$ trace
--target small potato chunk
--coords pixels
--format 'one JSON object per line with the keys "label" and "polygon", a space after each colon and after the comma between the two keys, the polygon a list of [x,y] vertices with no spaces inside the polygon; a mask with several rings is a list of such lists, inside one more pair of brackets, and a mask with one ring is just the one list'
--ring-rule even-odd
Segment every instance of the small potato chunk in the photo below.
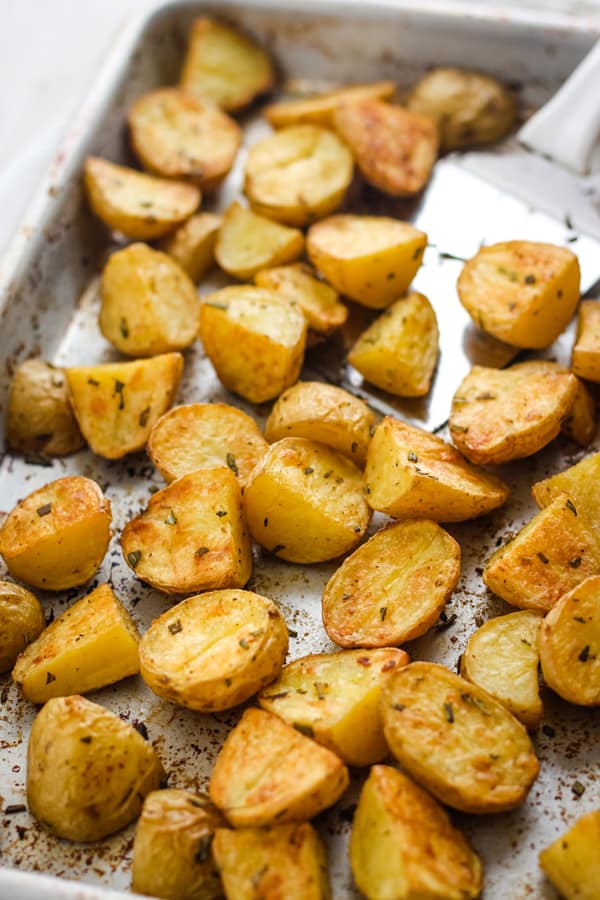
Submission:
{"label": "small potato chunk", "polygon": [[330,892],[325,848],[318,834],[308,822],[298,824],[276,825],[266,828],[248,828],[240,830],[217,829],[212,847],[213,854],[220,872],[227,900],[316,900],[330,900]]}
{"label": "small potato chunk", "polygon": [[583,706],[600,706],[600,576],[596,575],[587,579],[559,599],[543,620],[539,638],[539,653],[545,683],[568,702]]}
{"label": "small potato chunk", "polygon": [[128,121],[133,150],[146,170],[156,175],[171,178],[189,179],[203,190],[210,191],[217,187],[232,167],[241,142],[241,131],[237,123],[223,112],[209,100],[196,97],[178,88],[162,88],[142,95],[129,110]]}
{"label": "small potato chunk", "polygon": [[206,212],[193,215],[168,236],[162,239],[159,245],[160,249],[174,259],[195,283],[199,283],[215,263],[214,253],[217,235],[222,223],[222,216]]}
{"label": "small potato chunk", "polygon": [[450,445],[435,435],[391,417],[384,417],[375,430],[369,446],[365,471],[368,503],[373,509],[398,518],[417,518],[426,517],[435,521],[450,522],[462,521],[484,515],[506,502],[510,492],[508,487],[497,477],[472,466]]}
{"label": "small potato chunk", "polygon": [[360,542],[370,522],[371,514],[365,498],[363,481],[360,470],[343,456],[323,444],[303,438],[285,438],[272,445],[253,472],[244,494],[245,508],[250,532],[257,542],[280,558],[297,563],[314,563],[328,560],[350,551]]}
{"label": "small potato chunk", "polygon": [[388,306],[405,292],[420,266],[428,236],[407,223],[381,216],[351,215],[335,215],[310,227],[307,238],[307,249],[311,262],[338,291],[365,306],[373,308],[382,308]]}
{"label": "small potato chunk", "polygon": [[502,370],[475,365],[461,383],[453,397],[449,428],[454,445],[472,462],[481,465],[502,463],[532,455],[541,449],[559,434],[563,420],[572,410],[577,392],[577,381],[575,376],[560,369],[541,367],[534,361],[517,364]]}
{"label": "small potato chunk", "polygon": [[496,80],[487,75],[450,67],[433,68],[423,77],[409,95],[406,102],[409,109],[431,116],[439,122],[441,149],[446,151],[481,145],[498,140],[506,135],[514,125],[517,113],[516,104],[512,94]]}
{"label": "small potato chunk", "polygon": [[220,877],[211,853],[212,841],[217,829],[223,824],[222,816],[206,796],[179,789],[165,789],[147,794],[136,830],[133,851],[131,888],[134,893],[172,900],[220,900],[223,895]]}
{"label": "small potato chunk", "polygon": [[302,437],[328,445],[353,461],[360,466],[364,465],[372,430],[377,419],[365,402],[339,387],[319,382],[299,382],[282,394],[275,404],[265,426],[265,437],[271,444],[286,437]]}
{"label": "small potato chunk", "polygon": [[29,738],[27,762],[27,796],[30,813],[52,834],[69,840],[88,842],[100,840],[126,826],[139,815],[145,796],[158,788],[164,773],[162,766],[151,744],[144,739],[135,728],[104,708],[77,695],[50,699],[39,712],[33,724]]}
{"label": "small potato chunk", "polygon": [[0,552],[11,574],[26,583],[42,589],[58,591],[78,586],[89,580],[98,569],[106,553],[110,539],[112,515],[110,502],[95,482],[83,476],[68,476],[51,482],[29,494],[9,513],[0,530]]}
{"label": "small potato chunk", "polygon": [[160,237],[188,218],[200,206],[201,194],[198,188],[188,183],[154,177],[97,157],[88,157],[85,162],[85,190],[92,210],[110,229],[120,232],[133,240],[149,240]]}
{"label": "small potato chunk", "polygon": [[251,543],[243,517],[240,486],[232,471],[224,466],[197,471],[173,481],[169,486],[152,495],[145,510],[127,523],[122,533],[121,544],[124,557],[130,567],[141,580],[166,593],[187,593],[233,587],[242,587],[250,577],[252,569]]}
{"label": "small potato chunk", "polygon": [[600,843],[600,808],[579,818],[571,828],[552,844],[541,852],[539,857],[540,865],[547,877],[565,900],[597,900],[600,881],[600,858],[598,854]]}
{"label": "small potato chunk", "polygon": [[422,191],[428,181],[437,156],[439,138],[437,124],[433,118],[377,99],[364,98],[360,100],[347,102],[338,106],[333,117],[335,129],[349,147],[363,176],[368,183],[394,198],[412,196]]}
{"label": "small potato chunk", "polygon": [[346,559],[328,582],[323,592],[322,607],[324,627],[332,640],[342,647],[382,647],[399,644],[420,636],[428,631],[437,620],[446,602],[456,587],[460,573],[460,545],[436,523],[424,519],[395,523],[378,532]]}
{"label": "small potato chunk", "polygon": [[578,379],[577,390],[574,403],[570,413],[564,421],[562,427],[563,433],[576,443],[585,448],[593,441],[597,428],[596,402],[592,394],[583,381]]}
{"label": "small potato chunk", "polygon": [[337,292],[329,285],[318,277],[311,267],[303,263],[292,264],[292,265],[262,270],[256,273],[253,280],[257,286],[275,290],[298,303],[311,329],[321,334],[327,335],[343,325],[348,317],[348,308],[339,299]]}
{"label": "small potato chunk", "polygon": [[593,382],[600,382],[600,302],[596,299],[583,300],[580,305],[576,339],[572,353],[571,368],[574,374]]}
{"label": "small potato chunk", "polygon": [[31,453],[49,456],[64,456],[75,452],[83,446],[84,442],[71,409],[64,371],[40,359],[29,359],[20,365],[15,372],[10,387],[6,424],[6,436],[9,449],[26,454]]}
{"label": "small potato chunk", "polygon": [[366,766],[380,761],[388,755],[379,706],[382,685],[395,669],[409,662],[408,654],[393,647],[369,651],[352,650],[326,654],[316,654],[297,659],[285,666],[277,680],[262,691],[259,697],[260,706],[275,714],[336,753],[347,765]]}
{"label": "small potato chunk", "polygon": [[2,580],[0,584],[0,675],[11,670],[19,654],[28,646],[30,642],[35,640],[45,627],[45,618],[40,602],[31,592],[16,584]]}
{"label": "small potato chunk", "polygon": [[268,55],[258,44],[247,35],[207,17],[199,17],[194,22],[180,80],[181,87],[202,99],[208,98],[225,110],[234,111],[246,107],[259,95],[269,90],[274,86],[276,78],[275,71]]}
{"label": "small potato chunk", "polygon": [[75,603],[50,624],[36,640],[26,648],[17,661],[11,676],[27,699],[35,703],[44,703],[52,697],[66,696],[76,693],[86,693],[116,682],[139,672],[138,633],[135,623],[125,608],[115,595],[109,584],[103,584]]}
{"label": "small potato chunk", "polygon": [[359,337],[348,353],[348,361],[369,382],[395,395],[407,397],[418,397],[426,395],[429,391],[438,359],[439,332],[435,313],[429,301],[422,293],[410,292],[387,308]]}
{"label": "small potato chunk", "polygon": [[595,531],[600,533],[600,453],[593,453],[583,459],[575,465],[571,466],[555,475],[536,483],[532,487],[532,493],[537,505],[541,508],[548,506],[555,498],[566,492],[572,499],[578,510],[582,510],[591,522]]}
{"label": "small potato chunk", "polygon": [[369,84],[350,85],[334,91],[306,98],[302,97],[297,99],[285,100],[267,106],[264,110],[264,115],[274,128],[279,128],[304,123],[310,123],[327,127],[332,127],[335,110],[344,103],[358,101],[368,98],[385,100],[392,98],[396,90],[396,84],[391,81],[382,81]]}
{"label": "small potato chunk", "polygon": [[488,588],[513,606],[547,612],[564,593],[573,589],[589,576],[600,574],[600,540],[583,508],[579,507],[569,495],[562,493],[518,532],[515,538],[495,552],[484,569],[483,579]]}
{"label": "small potato chunk", "polygon": [[479,897],[483,884],[483,870],[479,859],[461,832],[453,826],[445,810],[428,794],[400,772],[389,766],[378,765],[373,767],[363,788],[354,817],[350,847],[350,860],[353,874],[360,891],[369,900],[421,900],[439,898],[446,900],[466,900]]}
{"label": "small potato chunk", "polygon": [[268,449],[268,445],[254,420],[241,410],[223,403],[194,403],[174,408],[161,417],[152,429],[147,448],[149,456],[167,482],[203,469],[228,466],[244,487],[254,467]]}
{"label": "small potato chunk", "polygon": [[73,408],[80,428],[92,451],[108,459],[118,459],[130,453],[143,449],[154,424],[171,405],[176,395],[183,368],[183,359],[180,353],[169,353],[143,360],[79,367],[67,369],[67,376]]}
{"label": "small potato chunk", "polygon": [[124,354],[136,357],[144,357],[185,349],[196,339],[199,301],[194,284],[178,264],[167,255],[142,243],[135,243],[111,255],[102,273],[99,324],[101,332],[108,341]]}
{"label": "small potato chunk", "polygon": [[210,797],[235,828],[256,827],[310,819],[337,801],[349,784],[348,769],[335,754],[303,735],[300,731],[268,712],[254,708],[245,710],[239,723],[228,735],[216,760],[209,786]]}
{"label": "small potato chunk", "polygon": [[245,701],[279,675],[288,649],[288,633],[286,623],[277,606],[266,597],[244,590],[222,590],[191,597],[177,604],[154,621],[143,637],[140,646],[141,675],[154,693],[178,705],[204,712],[212,712],[231,708]]}
{"label": "small potato chunk", "polygon": [[242,280],[249,280],[261,269],[293,262],[302,254],[304,247],[304,237],[301,231],[280,224],[260,215],[236,202],[226,210],[216,243],[215,256],[220,267],[229,274]]}
{"label": "small potato chunk", "polygon": [[461,676],[480,686],[503,705],[530,730],[535,730],[541,721],[542,711],[538,674],[539,661],[538,644],[541,616],[531,611],[527,610],[493,618],[472,634],[461,658]]}
{"label": "small potato chunk", "polygon": [[298,379],[303,362],[306,343],[307,322],[298,304],[275,291],[251,286],[242,285],[224,288],[204,298],[201,306],[199,333],[206,353],[224,386],[255,404],[273,399]]}
{"label": "small potato chunk", "polygon": [[510,241],[482,247],[474,257],[466,262],[458,279],[457,288],[461,303],[478,326],[502,341],[523,348],[544,348],[551,344],[565,328],[575,312],[580,294],[580,270],[577,257],[572,251],[556,245],[523,241]]}
{"label": "small potato chunk", "polygon": [[382,712],[385,736],[393,754],[406,772],[442,802],[461,811],[482,814],[502,812],[514,808],[524,801],[539,771],[538,761],[525,727],[488,693],[440,665],[427,662],[415,662],[397,671],[385,684],[382,693]]}

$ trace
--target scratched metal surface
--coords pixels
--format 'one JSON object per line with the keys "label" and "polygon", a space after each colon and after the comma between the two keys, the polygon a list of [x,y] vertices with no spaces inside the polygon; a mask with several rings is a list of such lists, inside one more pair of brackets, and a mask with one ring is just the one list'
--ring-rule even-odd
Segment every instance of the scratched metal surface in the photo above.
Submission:
{"label": "scratched metal surface", "polygon": [[[0,395],[3,404],[14,363],[37,353],[60,365],[116,358],[97,328],[97,274],[111,244],[83,205],[80,186],[81,160],[89,151],[128,161],[122,115],[131,101],[149,88],[174,81],[190,20],[205,4],[174,4],[143,25],[126,28],[55,164],[24,228],[0,268],[2,331]],[[449,3],[442,12],[420,4],[370,4],[367,13],[358,5],[322,3],[320,12],[290,9],[287,3],[224,3],[218,6],[269,44],[289,77],[299,82],[327,84],[392,77],[406,87],[433,61],[471,65],[519,81],[525,108],[544,101],[588,49],[593,39],[593,23],[549,20],[543,25],[531,23],[523,13],[508,16]],[[584,812],[600,805],[600,720],[597,713],[568,706],[544,690],[545,726],[534,738],[543,767],[527,801],[517,812],[491,817],[455,816],[484,859],[486,870],[485,900],[556,897],[537,871],[537,852]],[[7,805],[24,803],[26,736],[35,712],[5,677],[0,680],[0,862],[0,897],[10,900],[33,896],[93,898],[104,896],[98,885],[122,891],[128,887],[134,826],[94,845],[75,845],[48,837],[27,813],[2,814]],[[348,204],[353,209],[387,212],[409,218],[430,231],[431,244],[415,284],[432,298],[440,317],[442,358],[430,401],[391,406],[413,420],[430,424],[447,418],[449,398],[469,357],[503,363],[466,328],[454,287],[460,263],[442,254],[465,254],[465,240],[488,241],[501,237],[542,237],[533,217],[530,234],[514,234],[515,207],[508,199],[486,227],[481,196],[465,188],[458,209],[434,179],[420,205],[390,204],[356,184]],[[500,472],[514,489],[512,501],[495,515],[449,528],[463,548],[463,575],[446,611],[451,624],[406,647],[413,656],[442,662],[454,667],[470,633],[487,618],[510,610],[482,586],[481,567],[491,551],[533,514],[530,483],[581,458],[583,452],[564,440],[530,460]],[[160,478],[143,454],[108,463],[84,451],[46,468],[6,455],[0,470],[0,509],[7,512],[25,493],[63,474],[82,473],[98,480],[113,503],[115,537],[93,584],[109,579],[143,630],[169,605],[169,599],[138,582],[122,561],[117,538],[123,524],[145,504]],[[159,701],[137,677],[90,696],[130,721],[143,721],[175,787],[204,788],[221,741],[238,717],[238,710],[204,717]],[[257,550],[251,588],[279,602],[291,629],[290,657],[333,649],[321,625],[320,594],[335,564],[303,567],[280,562]],[[350,792],[316,822],[329,847],[334,899],[356,898],[346,858],[349,822],[361,779],[356,772]],[[222,399],[244,408],[263,421],[268,408],[251,408],[222,389],[199,344],[188,350],[179,402]],[[306,373],[320,372],[362,390],[357,374],[342,367],[342,348],[365,315],[356,309],[344,337],[310,351]],[[582,240],[560,222],[555,238],[582,252],[587,278],[592,279],[593,264]],[[243,152],[218,201],[222,207],[239,194],[245,157]],[[57,614],[88,588],[42,598]],[[259,117],[245,120],[247,144],[266,131]],[[19,877],[18,870],[72,879],[73,884]],[[371,401],[384,412],[391,399],[380,392]],[[581,798],[570,790],[576,779],[586,788]],[[566,337],[556,354],[564,359],[570,345]],[[224,279],[202,285],[203,294]]]}

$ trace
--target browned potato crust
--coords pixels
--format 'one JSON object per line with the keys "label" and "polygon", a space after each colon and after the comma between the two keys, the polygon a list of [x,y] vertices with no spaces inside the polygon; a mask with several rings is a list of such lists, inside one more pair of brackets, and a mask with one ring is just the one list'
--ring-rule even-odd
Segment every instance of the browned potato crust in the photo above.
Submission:
{"label": "browned potato crust", "polygon": [[220,267],[229,274],[242,280],[249,280],[261,269],[293,262],[302,254],[304,247],[304,236],[298,229],[285,226],[242,206],[235,202],[225,211],[221,227],[216,241],[215,256]]}
{"label": "browned potato crust", "polygon": [[45,627],[45,618],[40,602],[31,592],[16,584],[2,580],[0,584],[0,675],[12,669],[18,656],[31,642],[35,640]]}
{"label": "browned potato crust", "polygon": [[578,379],[576,396],[571,411],[563,422],[562,429],[563,433],[572,440],[585,448],[593,441],[597,428],[596,402],[592,394],[584,382]]}
{"label": "browned potato crust", "polygon": [[264,115],[274,128],[279,128],[302,123],[309,123],[331,127],[333,123],[333,118],[336,108],[343,103],[361,100],[365,98],[382,99],[390,99],[396,91],[396,84],[391,81],[383,81],[370,84],[350,85],[332,92],[294,99],[279,101],[264,108]]}
{"label": "browned potato crust", "polygon": [[580,305],[576,339],[572,352],[571,369],[578,376],[594,382],[600,382],[600,304],[597,299],[582,301]]}
{"label": "browned potato crust", "polygon": [[600,808],[582,816],[563,834],[539,855],[540,866],[550,881],[565,900],[597,900],[600,877],[600,859],[597,848],[600,844]]}
{"label": "browned potato crust", "polygon": [[159,248],[173,258],[189,276],[194,282],[199,283],[215,263],[214,251],[217,237],[222,221],[222,217],[213,213],[203,212],[192,216],[159,243]]}
{"label": "browned potato crust", "polygon": [[310,328],[317,332],[327,335],[344,324],[348,316],[348,308],[340,302],[338,292],[319,277],[311,267],[304,263],[297,263],[292,265],[260,270],[254,277],[254,281],[257,286],[278,291],[292,300],[296,301],[304,314]]}
{"label": "browned potato crust", "polygon": [[548,478],[538,482],[532,486],[532,494],[538,506],[544,508],[559,495],[566,492],[573,500],[578,510],[582,509],[591,522],[596,532],[600,532],[600,453],[594,453],[587,456],[578,463]]}

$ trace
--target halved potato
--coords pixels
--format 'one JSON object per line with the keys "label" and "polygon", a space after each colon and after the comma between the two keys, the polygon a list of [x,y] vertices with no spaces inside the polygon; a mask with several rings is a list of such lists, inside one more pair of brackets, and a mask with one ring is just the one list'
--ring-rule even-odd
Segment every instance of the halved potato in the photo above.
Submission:
{"label": "halved potato", "polygon": [[576,339],[572,352],[571,369],[577,375],[590,381],[600,382],[600,303],[595,299],[582,301],[580,305]]}
{"label": "halved potato", "polygon": [[584,814],[559,838],[539,854],[540,867],[554,886],[566,900],[597,900],[600,881],[600,859],[597,848],[600,844],[600,809]]}
{"label": "halved potato", "polygon": [[378,765],[373,767],[363,787],[354,817],[350,847],[350,861],[355,881],[363,895],[370,900],[416,900],[422,898],[443,898],[447,900],[467,900],[479,897],[483,884],[483,869],[479,859],[461,832],[453,826],[445,810],[428,794],[400,772],[389,766]]}
{"label": "halved potato", "polygon": [[396,672],[385,684],[382,693],[382,712],[385,735],[390,749],[405,771],[443,803],[465,812],[476,813],[499,813],[514,808],[524,801],[539,771],[539,764],[525,727],[488,693],[440,665],[427,662],[414,662]]}
{"label": "halved potato", "polygon": [[88,157],[85,162],[85,188],[88,200],[93,211],[110,229],[120,232],[132,239],[148,240],[162,236],[187,219],[200,206],[201,194],[198,188],[188,183],[160,178],[141,173],[128,167],[118,165],[98,157]]}
{"label": "halved potato", "polygon": [[302,254],[304,247],[304,237],[301,231],[275,222],[246,208],[235,202],[226,210],[216,242],[215,257],[220,267],[229,274],[242,280],[249,280],[261,269],[293,262]]}
{"label": "halved potato", "polygon": [[64,590],[84,584],[94,575],[106,554],[111,534],[111,505],[96,482],[83,476],[68,476],[53,481],[29,494],[11,510],[0,528],[0,552],[11,574],[26,583],[45,590]]}
{"label": "halved potato", "polygon": [[438,359],[439,330],[435,313],[428,299],[422,293],[410,292],[387,308],[358,338],[348,353],[348,361],[368,381],[393,394],[408,397],[425,396],[429,391]]}
{"label": "halved potato", "polygon": [[45,703],[49,698],[90,692],[139,672],[138,633],[135,623],[108,583],[103,584],[68,608],[46,628],[40,636],[20,654],[11,675],[27,699],[35,703]]}
{"label": "halved potato", "polygon": [[39,600],[29,591],[18,585],[1,579],[0,584],[0,674],[10,671],[14,665],[19,654],[33,641],[38,637],[45,627],[45,616]]}
{"label": "halved potato", "polygon": [[302,310],[311,329],[325,335],[329,334],[344,324],[348,315],[348,308],[339,301],[338,292],[317,276],[313,269],[305,263],[297,263],[292,265],[260,270],[254,277],[254,281],[257,286],[278,291],[288,298],[296,301]]}
{"label": "halved potato", "polygon": [[222,223],[222,216],[213,213],[203,212],[192,216],[169,235],[162,239],[159,245],[160,249],[173,258],[196,284],[200,281],[215,263],[214,253],[217,235]]}
{"label": "halved potato", "polygon": [[239,723],[228,735],[217,758],[209,784],[210,797],[234,827],[253,827],[299,821],[311,818],[337,801],[348,785],[349,777],[347,768],[335,754],[310,739],[276,716],[263,710],[251,708],[245,710]]}
{"label": "halved potato", "polygon": [[252,569],[251,541],[247,533],[242,511],[240,486],[232,471],[224,466],[197,471],[175,480],[167,487],[152,495],[145,510],[126,524],[121,537],[121,545],[125,560],[138,577],[158,589],[170,593],[185,593],[243,586],[250,577]]}
{"label": "halved potato", "polygon": [[427,235],[407,223],[381,216],[351,215],[334,215],[310,227],[307,237],[307,251],[312,263],[337,290],[367,307],[382,308],[389,305],[405,292],[420,266],[427,241]]}
{"label": "halved potato", "polygon": [[304,123],[310,123],[328,127],[332,126],[334,113],[338,106],[346,102],[353,102],[368,98],[385,100],[392,98],[396,91],[396,84],[391,81],[382,81],[369,84],[349,85],[334,91],[307,97],[280,101],[267,106],[264,110],[264,115],[274,128],[279,128]]}
{"label": "halved potato", "polygon": [[566,492],[572,499],[578,510],[582,510],[591,522],[596,532],[600,533],[600,453],[596,452],[587,456],[578,463],[550,477],[536,483],[532,487],[532,494],[538,506],[544,508],[560,495]]}
{"label": "halved potato", "polygon": [[285,438],[272,445],[254,470],[244,492],[245,509],[250,532],[257,542],[280,558],[296,563],[313,563],[326,561],[349,551],[361,541],[372,516],[365,498],[361,471],[346,458],[323,444],[302,438]]}
{"label": "halved potato", "polygon": [[590,391],[583,381],[578,378],[577,389],[573,406],[567,417],[563,422],[562,429],[563,433],[572,440],[585,448],[593,441],[597,428],[596,402]]}
{"label": "halved potato", "polygon": [[460,545],[436,523],[426,520],[416,520],[392,524],[378,532],[346,559],[329,580],[323,592],[322,609],[324,626],[330,638],[342,647],[383,647],[402,643],[426,633],[437,620],[446,602],[456,587],[460,573]]}
{"label": "halved potato", "polygon": [[149,359],[70,368],[66,371],[72,405],[80,428],[91,449],[96,453],[109,459],[116,459],[133,452],[143,449],[154,424],[171,405],[176,395],[183,368],[183,359],[180,353],[167,353]]}

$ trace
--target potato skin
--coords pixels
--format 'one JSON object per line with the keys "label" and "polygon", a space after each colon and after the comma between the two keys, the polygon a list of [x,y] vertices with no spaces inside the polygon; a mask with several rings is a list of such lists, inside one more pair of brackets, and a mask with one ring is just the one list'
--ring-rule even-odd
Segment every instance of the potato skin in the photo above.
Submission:
{"label": "potato skin", "polygon": [[597,418],[595,398],[582,380],[578,379],[576,395],[571,411],[563,423],[562,430],[567,437],[584,448],[588,447],[595,437],[598,422]]}
{"label": "potato skin", "polygon": [[553,885],[565,900],[596,900],[600,881],[600,863],[598,855],[598,847],[600,843],[600,810],[595,810],[580,817],[570,829],[539,854],[540,866]]}
{"label": "potato skin", "polygon": [[2,580],[0,584],[0,675],[12,669],[19,654],[33,641],[38,637],[45,627],[45,617],[40,602],[31,592],[16,584]]}
{"label": "potato skin", "polygon": [[571,369],[575,375],[593,382],[600,382],[600,307],[596,300],[583,300],[580,304],[576,338],[572,352]]}
{"label": "potato skin", "polygon": [[274,128],[279,128],[304,123],[309,123],[329,127],[333,126],[333,118],[335,111],[342,103],[358,101],[366,98],[381,99],[390,99],[396,93],[396,84],[392,81],[382,81],[369,84],[350,85],[334,91],[315,95],[311,97],[280,101],[269,105],[263,110],[265,117]]}
{"label": "potato skin", "polygon": [[202,212],[190,217],[169,235],[162,239],[159,244],[159,248],[174,259],[195,283],[199,283],[215,263],[214,251],[216,240],[222,221],[222,217],[213,213]]}
{"label": "potato skin", "polygon": [[283,225],[242,206],[237,202],[230,205],[224,214],[222,223],[215,246],[215,256],[220,268],[237,279],[249,280],[261,269],[293,262],[301,256],[304,248],[304,236],[300,230]]}
{"label": "potato skin", "polygon": [[339,328],[346,322],[348,315],[348,308],[339,301],[339,296],[333,287],[318,277],[316,271],[303,262],[261,270],[254,275],[254,282],[257,286],[275,290],[297,302],[304,314],[310,328],[320,334],[327,335]]}

